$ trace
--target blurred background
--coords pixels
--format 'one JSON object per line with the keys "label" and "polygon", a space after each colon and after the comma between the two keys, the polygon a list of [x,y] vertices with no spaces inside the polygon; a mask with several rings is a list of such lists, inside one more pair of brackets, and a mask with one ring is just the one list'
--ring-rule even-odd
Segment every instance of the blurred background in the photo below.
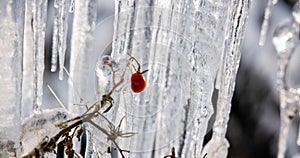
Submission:
{"label": "blurred background", "polygon": [[[271,158],[276,157],[279,131],[280,126],[279,107],[279,101],[278,92],[276,88],[277,54],[272,44],[272,37],[274,30],[278,25],[291,17],[291,10],[296,0],[278,0],[278,3],[271,9],[270,25],[267,34],[266,42],[264,46],[259,46],[259,37],[264,15],[264,11],[267,5],[267,0],[252,0],[250,7],[249,16],[247,22],[245,35],[242,47],[242,56],[236,82],[236,88],[232,102],[232,106],[231,115],[228,128],[227,137],[230,143],[229,154],[229,158]],[[52,42],[52,20],[48,20],[46,38],[48,37],[45,50],[46,57],[45,70],[45,82],[51,85],[55,89],[64,89],[68,80],[58,81],[58,72],[54,73],[50,72],[50,67]],[[298,132],[299,116],[293,118],[293,128],[290,130],[286,157],[300,157],[297,153],[300,153],[300,149],[296,143]],[[293,57],[288,75],[289,80],[293,87],[299,87],[300,75],[299,71],[300,65],[300,54],[298,50]],[[110,18],[114,12],[114,4],[113,0],[98,0],[98,9],[97,22],[100,23],[107,18]],[[46,87],[44,90],[44,97],[50,99],[44,99],[43,105],[52,104],[53,103],[57,104],[55,99]],[[56,91],[57,95],[61,97],[62,102],[67,103],[68,97],[66,90]],[[49,1],[48,18],[52,19],[54,16],[53,1]],[[69,50],[67,50],[65,67],[69,68]],[[108,27],[102,27],[103,32],[112,31],[113,26]],[[72,32],[72,27],[69,27],[69,32]],[[72,17],[68,18],[71,24]],[[206,136],[209,137],[210,133]]]}
{"label": "blurred background", "polygon": [[[277,148],[280,124],[279,102],[278,91],[276,87],[277,63],[277,54],[275,49],[272,44],[272,38],[275,28],[280,24],[292,17],[292,7],[297,0],[279,0],[277,4],[271,9],[271,14],[269,23],[270,25],[267,34],[265,46],[259,46],[259,37],[264,15],[264,10],[267,6],[267,0],[253,0],[250,6],[249,16],[247,22],[245,36],[242,48],[242,56],[239,69],[237,76],[236,86],[232,104],[231,115],[228,128],[227,137],[230,143],[229,157],[234,158],[260,158],[276,157],[277,153]],[[293,117],[293,126],[289,133],[289,137],[287,145],[286,157],[300,157],[299,152],[299,148],[296,143],[298,132],[299,116]],[[288,82],[291,87],[299,88],[300,75],[299,48],[292,57],[288,72]]]}

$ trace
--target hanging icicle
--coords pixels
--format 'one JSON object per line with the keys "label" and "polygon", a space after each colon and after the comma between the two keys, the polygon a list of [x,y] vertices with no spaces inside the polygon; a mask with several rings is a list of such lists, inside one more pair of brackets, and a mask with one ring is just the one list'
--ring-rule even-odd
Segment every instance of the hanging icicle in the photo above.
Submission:
{"label": "hanging icicle", "polygon": [[273,6],[277,3],[277,0],[268,0],[267,4],[267,8],[265,9],[264,18],[261,28],[260,36],[259,41],[259,45],[262,46],[265,44],[267,32],[269,27],[269,19],[271,15],[271,10]]}
{"label": "hanging icicle", "polygon": [[53,22],[53,27],[52,44],[52,48],[51,65],[51,72],[55,72],[57,70],[58,52],[59,34],[59,25],[61,24],[60,21],[60,13],[61,1],[57,0],[54,0],[54,10],[55,14]]}
{"label": "hanging icicle", "polygon": [[44,54],[45,34],[45,29],[47,14],[47,0],[35,0],[32,2],[33,8],[33,19],[32,23],[33,31],[33,43],[34,63],[34,77],[33,79],[34,91],[33,110],[36,112],[40,111],[40,106],[42,105],[43,85],[44,65]]}
{"label": "hanging icicle", "polygon": [[229,143],[225,137],[227,129],[231,107],[231,100],[233,95],[235,84],[236,76],[240,60],[241,53],[240,52],[239,46],[243,37],[245,27],[245,23],[247,18],[249,7],[249,1],[245,0],[246,1],[239,1],[239,3],[231,3],[232,6],[229,8],[236,8],[235,12],[231,12],[231,16],[228,17],[230,22],[227,27],[228,31],[227,39],[224,43],[224,50],[221,61],[222,61],[222,65],[220,67],[218,76],[219,80],[219,93],[218,95],[216,117],[213,127],[213,134],[211,139],[205,146],[202,153],[202,157],[206,154],[211,158],[223,158],[227,157]]}
{"label": "hanging icicle", "polygon": [[64,65],[65,59],[65,55],[67,47],[67,40],[68,24],[69,2],[71,1],[67,0],[62,0],[61,12],[60,18],[59,33],[59,50],[58,48],[59,56],[59,68],[60,66],[59,75],[59,79],[61,80],[63,79]]}
{"label": "hanging icicle", "polygon": [[[92,34],[95,27],[96,15],[96,0],[87,0],[83,1],[79,0],[75,0],[74,7],[74,14],[73,29],[71,40],[70,73],[70,78],[72,78],[73,85],[75,85],[79,93],[83,98],[87,99],[87,91],[86,87],[87,83],[87,77],[89,72],[89,68],[93,67],[89,65],[89,59],[93,51],[91,47],[93,38]],[[81,98],[71,89],[69,93],[69,105],[77,104],[80,103]],[[75,113],[79,112],[78,106],[69,106],[68,109]]]}
{"label": "hanging icicle", "polygon": [[55,16],[54,20],[53,37],[52,55],[51,62],[51,72],[55,72],[57,68],[57,58],[59,58],[59,79],[61,80],[63,79],[63,75],[66,49],[67,49],[67,43],[68,23],[68,18],[70,6],[70,1],[68,0],[56,0],[55,2],[54,0]]}

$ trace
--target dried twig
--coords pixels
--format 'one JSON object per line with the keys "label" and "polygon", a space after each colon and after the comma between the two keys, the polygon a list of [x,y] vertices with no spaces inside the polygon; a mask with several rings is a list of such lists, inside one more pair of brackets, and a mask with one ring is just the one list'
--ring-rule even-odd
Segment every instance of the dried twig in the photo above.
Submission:
{"label": "dried twig", "polygon": [[[124,78],[126,69],[125,69],[120,78],[118,82],[115,81],[115,73],[119,70],[114,70],[111,64],[105,63],[110,67],[112,72],[113,82],[113,88],[106,94],[102,96],[102,100],[99,102],[95,102],[91,107],[87,108],[87,111],[80,116],[75,117],[56,125],[57,127],[61,128],[60,132],[59,132],[54,136],[50,138],[47,137],[41,142],[30,152],[21,157],[26,158],[39,157],[43,157],[45,153],[54,151],[54,150],[59,139],[64,138],[64,144],[67,148],[65,152],[72,157],[74,154],[78,156],[78,154],[72,149],[73,147],[72,140],[77,130],[77,134],[78,132],[77,138],[79,138],[81,128],[78,130],[76,129],[84,123],[87,122],[95,127],[107,136],[107,140],[112,141],[118,149],[123,158],[125,158],[122,152],[130,152],[127,150],[122,150],[117,143],[116,140],[119,137],[127,138],[132,136],[137,133],[131,132],[123,133],[120,129],[121,124],[124,118],[124,116],[121,120],[117,128],[100,112],[101,107],[102,109],[107,103],[111,104],[109,106],[103,113],[105,113],[109,111],[113,105],[113,99],[111,96],[116,89],[124,82]],[[100,116],[108,122],[108,126],[109,130],[104,129],[91,120],[99,116]],[[126,68],[130,65],[132,58],[138,63],[135,58],[131,57],[128,61]],[[73,129],[73,134],[69,135],[69,134]]]}

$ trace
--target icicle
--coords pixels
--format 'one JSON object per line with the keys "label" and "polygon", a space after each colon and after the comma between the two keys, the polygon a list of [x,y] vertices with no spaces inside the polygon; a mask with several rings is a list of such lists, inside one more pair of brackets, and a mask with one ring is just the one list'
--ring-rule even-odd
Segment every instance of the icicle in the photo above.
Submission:
{"label": "icicle", "polygon": [[235,83],[236,76],[239,64],[241,54],[240,53],[239,45],[243,37],[244,30],[244,26],[248,13],[249,7],[249,3],[246,1],[240,1],[238,4],[232,3],[230,8],[238,8],[230,15],[228,20],[229,21],[227,28],[230,29],[226,31],[228,34],[228,39],[224,44],[224,48],[222,58],[222,64],[220,67],[218,75],[219,81],[218,87],[220,86],[218,97],[217,104],[216,118],[213,127],[213,134],[211,139],[205,146],[202,153],[202,157],[206,154],[210,156],[207,156],[213,158],[218,158],[227,157],[228,150],[229,144],[225,137],[227,128],[231,106],[231,101],[233,94]]}
{"label": "icicle", "polygon": [[51,72],[55,72],[57,68],[57,57],[59,54],[59,69],[60,67],[59,74],[59,79],[62,80],[63,78],[63,71],[64,66],[65,56],[67,46],[67,42],[68,22],[68,18],[69,0],[62,0],[60,1],[54,1],[55,13],[54,23],[53,34],[53,46],[52,50],[51,67]]}
{"label": "icicle", "polygon": [[55,0],[54,3],[54,12],[55,12],[53,28],[52,45],[52,49],[51,66],[51,72],[55,72],[57,69],[58,51],[59,35],[59,26],[61,25],[59,17],[60,17],[60,11],[62,10],[58,9],[61,7],[61,1],[57,0]]}
{"label": "icicle", "polygon": [[[147,85],[145,92],[140,94],[124,94],[124,103],[120,101],[120,107],[126,108],[126,113],[128,118],[127,127],[139,133],[138,135],[130,138],[130,157],[164,157],[163,153],[168,153],[173,145],[181,157],[200,157],[203,139],[207,129],[209,119],[213,111],[210,99],[213,88],[213,81],[209,78],[215,76],[217,68],[219,68],[219,59],[222,48],[226,50],[226,62],[222,70],[223,74],[229,70],[229,73],[223,76],[222,94],[225,99],[220,117],[223,129],[223,135],[225,136],[226,129],[229,115],[230,103],[233,91],[235,77],[239,61],[239,47],[243,34],[244,23],[247,16],[249,6],[248,1],[242,1],[235,5],[230,6],[224,3],[213,3],[207,2],[205,6],[198,2],[199,6],[195,6],[189,1],[183,1],[179,3],[164,3],[167,1],[156,1],[153,5],[163,6],[163,10],[153,7],[147,7],[140,9],[140,3],[136,2],[133,6],[127,6],[116,0],[115,3],[116,9],[114,42],[113,45],[113,58],[117,58],[121,55],[128,54],[137,58],[141,63],[145,63],[145,67],[150,70],[146,73]],[[222,143],[226,142],[225,146],[218,142],[224,147],[222,156],[226,156],[228,143],[223,137],[219,137]],[[124,13],[119,13],[120,10],[126,10],[127,7],[132,9]],[[208,71],[213,76],[207,75]],[[153,150],[151,154],[148,149]],[[180,9],[180,13],[175,11]],[[212,24],[217,27],[211,27]]]}
{"label": "icicle", "polygon": [[0,114],[0,157],[18,157],[18,152],[16,148],[19,146],[19,140],[21,133],[21,110],[20,112],[21,105],[22,77],[22,73],[23,41],[23,30],[24,20],[23,22],[24,14],[24,5],[18,1],[11,0],[1,1],[0,2],[1,9],[0,14],[0,38],[0,61],[1,65],[0,74]]}
{"label": "icicle", "polygon": [[[90,67],[89,64],[89,57],[91,57],[92,50],[91,45],[92,40],[93,40],[92,36],[92,32],[94,28],[96,17],[95,0],[87,0],[83,1],[79,0],[75,1],[75,5],[72,37],[71,40],[70,75],[73,81],[73,85],[75,85],[80,94],[84,99],[88,98],[86,88],[87,81],[86,76],[88,76],[88,71]],[[69,95],[69,105],[73,105],[75,103],[80,103],[80,98],[70,90]],[[76,113],[80,111],[76,106],[69,106],[68,109],[73,112]]]}
{"label": "icicle", "polygon": [[67,41],[68,23],[68,14],[69,4],[69,0],[62,0],[62,6],[59,8],[61,9],[60,13],[60,17],[59,34],[59,46],[58,50],[59,54],[59,64],[60,68],[59,73],[59,79],[62,80],[63,78],[64,66],[65,58],[65,54],[67,45]]}
{"label": "icicle", "polygon": [[[78,97],[77,92],[71,89],[69,91],[69,103],[67,108],[71,113],[75,114],[81,114],[85,109],[78,106],[72,106],[72,105],[80,103],[81,100],[88,101],[96,101],[94,100],[88,100],[92,98],[95,99],[94,96],[93,89],[88,89],[88,82],[87,77],[94,66],[90,66],[92,59],[90,58],[98,58],[91,55],[100,50],[93,50],[92,46],[93,38],[93,33],[95,26],[97,12],[96,5],[96,0],[74,0],[74,15],[71,41],[70,64],[70,78],[72,78],[73,83],[78,91],[78,92],[83,98]],[[96,140],[92,139],[92,135],[87,143],[88,147],[87,151],[94,151],[96,145],[92,146]],[[95,157],[95,152],[88,152],[86,157]],[[71,8],[67,8],[68,11]],[[72,6],[72,1],[70,5]]]}
{"label": "icicle", "polygon": [[45,32],[45,26],[47,14],[47,0],[35,0],[32,2],[33,8],[33,23],[32,21],[33,29],[33,38],[34,44],[33,48],[34,58],[34,77],[33,81],[34,87],[34,99],[33,108],[35,112],[39,111],[42,103],[43,87],[44,62],[44,52]]}
{"label": "icicle", "polygon": [[23,54],[23,70],[22,75],[23,73],[22,86],[22,110],[21,108],[22,114],[22,118],[24,118],[32,114],[33,110],[32,106],[33,106],[34,93],[33,84],[34,63],[33,44],[33,36],[32,23],[33,11],[32,13],[33,8],[32,1],[26,1],[25,4],[24,26],[24,33]]}
{"label": "icicle", "polygon": [[267,33],[269,25],[269,19],[271,15],[271,10],[272,6],[276,4],[277,2],[277,0],[268,0],[267,4],[267,8],[265,9],[264,18],[261,28],[259,43],[260,46],[263,46],[265,44],[266,38]]}

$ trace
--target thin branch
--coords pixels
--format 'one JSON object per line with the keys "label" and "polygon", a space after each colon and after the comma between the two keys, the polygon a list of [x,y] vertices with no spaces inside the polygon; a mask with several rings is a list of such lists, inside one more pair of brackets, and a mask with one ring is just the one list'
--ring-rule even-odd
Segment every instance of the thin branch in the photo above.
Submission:
{"label": "thin branch", "polygon": [[75,90],[76,94],[80,99],[80,103],[83,102],[83,99],[80,94],[78,90],[74,84],[73,80],[70,75],[70,74],[66,68],[64,66],[63,68],[66,73],[68,77],[71,81],[72,85],[72,88]]}
{"label": "thin branch", "polygon": [[56,99],[61,107],[65,109],[66,109],[66,108],[62,102],[56,94],[49,84],[47,84],[48,89],[49,89],[52,94]]}
{"label": "thin branch", "polygon": [[[125,138],[130,137],[136,134],[135,132],[131,132],[123,133],[120,129],[124,116],[120,121],[118,127],[116,128],[113,123],[109,120],[102,114],[98,111],[103,107],[109,102],[110,106],[106,111],[110,109],[113,103],[113,99],[111,96],[114,91],[124,82],[124,78],[126,70],[131,62],[130,60],[134,59],[137,63],[139,67],[138,68],[138,72],[140,68],[139,64],[135,58],[131,57],[128,61],[125,69],[120,78],[119,82],[115,83],[114,80],[113,87],[107,94],[103,95],[101,102],[95,102],[92,106],[88,108],[86,104],[87,111],[80,116],[75,117],[64,122],[56,125],[62,129],[54,136],[50,138],[47,137],[41,142],[30,152],[24,155],[23,158],[42,157],[48,152],[52,152],[55,148],[58,141],[61,137],[65,137],[65,139],[73,139],[75,132],[79,126],[83,124],[84,122],[88,122],[99,130],[106,135],[108,140],[110,140],[115,144],[123,158],[125,158],[122,152],[130,152],[127,150],[122,150],[119,146],[116,141],[117,137],[123,137]],[[100,115],[103,118],[108,122],[109,131],[101,127],[91,120]],[[47,86],[62,107],[65,108],[65,107],[59,99],[51,87],[48,84]],[[113,75],[113,80],[115,79],[115,73],[119,70],[113,70],[112,66],[110,65]],[[80,97],[79,93],[73,85],[73,87],[77,93],[80,98],[80,103],[84,100]],[[73,81],[68,72],[64,67],[64,69],[68,76],[71,81]],[[72,146],[72,142],[68,148],[69,151],[73,151]],[[70,138],[68,133],[72,130],[74,129],[73,133]],[[67,124],[73,121],[76,121],[69,125]],[[95,107],[95,109],[91,112],[89,111]],[[75,155],[78,156],[76,152]]]}
{"label": "thin branch", "polygon": [[92,121],[90,120],[86,121],[88,122],[94,126],[106,135],[109,136],[110,135],[107,130],[101,127]]}

